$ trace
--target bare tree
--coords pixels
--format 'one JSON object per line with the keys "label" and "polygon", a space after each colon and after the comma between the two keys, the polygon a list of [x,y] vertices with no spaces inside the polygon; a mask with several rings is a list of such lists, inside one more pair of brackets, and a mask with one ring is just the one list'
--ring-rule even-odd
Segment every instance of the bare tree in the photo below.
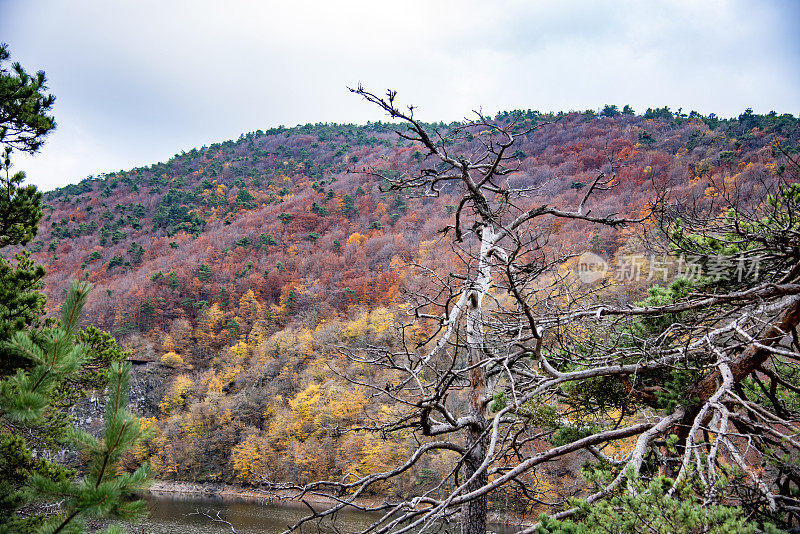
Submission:
{"label": "bare tree", "polygon": [[217,510],[214,511],[210,510],[200,510],[199,508],[192,512],[185,515],[188,516],[194,516],[194,515],[206,517],[210,522],[223,524],[228,526],[233,534],[238,534],[234,527],[232,523],[226,520],[221,517],[221,511]]}
{"label": "bare tree", "polygon": [[[405,126],[397,134],[422,146],[428,155],[417,175],[383,175],[393,189],[429,196],[457,194],[454,224],[444,229],[464,267],[460,272],[441,272],[434,266],[420,266],[431,286],[409,295],[411,325],[435,325],[428,337],[416,344],[404,335],[401,351],[378,347],[349,355],[355,361],[385,370],[394,380],[381,385],[344,376],[404,409],[397,419],[369,427],[373,432],[410,434],[418,445],[404,463],[391,470],[354,479],[316,482],[299,488],[301,494],[333,495],[338,504],[299,521],[291,530],[355,504],[374,485],[403,475],[432,454],[450,450],[455,458],[452,470],[421,495],[362,508],[385,512],[370,530],[379,533],[424,529],[458,513],[463,534],[486,531],[488,496],[502,490],[516,491],[519,498],[549,508],[553,519],[567,519],[580,511],[563,497],[547,500],[539,485],[538,470],[547,463],[578,455],[591,455],[613,475],[602,487],[583,496],[589,504],[623,491],[637,491],[632,481],[642,474],[671,474],[670,498],[687,478],[699,480],[701,496],[710,504],[760,495],[771,512],[797,515],[797,468],[781,453],[797,456],[797,412],[780,397],[785,390],[797,394],[796,363],[800,358],[796,327],[800,319],[800,260],[797,212],[800,194],[796,183],[780,187],[748,213],[735,204],[721,219],[716,203],[704,217],[700,207],[679,217],[661,197],[653,206],[669,254],[689,253],[705,265],[721,256],[730,266],[760,258],[762,274],[739,281],[691,282],[684,279],[637,305],[612,305],[602,287],[583,285],[558,268],[575,254],[550,246],[549,226],[556,219],[616,228],[644,222],[615,213],[595,214],[591,208],[593,197],[613,191],[618,160],[610,147],[606,163],[572,208],[531,202],[534,190],[517,176],[509,152],[517,137],[543,125],[518,120],[502,126],[480,115],[446,131],[427,127],[414,116],[414,107],[400,109],[391,90],[382,98],[359,87],[353,91]],[[737,480],[738,497],[719,493],[721,478]]]}

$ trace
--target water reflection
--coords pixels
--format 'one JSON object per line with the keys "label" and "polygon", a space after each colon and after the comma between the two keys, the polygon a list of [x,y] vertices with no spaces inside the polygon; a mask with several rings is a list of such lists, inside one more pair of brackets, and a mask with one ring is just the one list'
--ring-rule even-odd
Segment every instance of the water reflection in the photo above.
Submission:
{"label": "water reflection", "polygon": [[[150,516],[145,523],[128,527],[129,532],[136,534],[231,534],[234,530],[238,534],[263,534],[278,533],[308,514],[309,510],[302,504],[263,504],[248,502],[241,502],[208,497],[184,497],[148,496],[147,500],[150,510]],[[358,532],[372,524],[378,516],[358,511],[348,511],[341,514],[334,525],[328,521],[322,525],[323,529],[318,531],[318,524],[309,525],[303,532]],[[438,532],[458,532],[458,525],[451,524],[448,528],[442,528]],[[508,528],[491,528],[499,534],[507,534],[516,530]],[[218,513],[220,519],[228,522],[215,521]]]}

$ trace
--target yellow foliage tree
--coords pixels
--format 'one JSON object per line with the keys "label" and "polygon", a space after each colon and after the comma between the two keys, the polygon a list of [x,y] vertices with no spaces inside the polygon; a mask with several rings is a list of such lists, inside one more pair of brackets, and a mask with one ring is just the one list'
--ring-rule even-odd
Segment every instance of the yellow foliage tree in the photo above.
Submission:
{"label": "yellow foliage tree", "polygon": [[164,350],[171,352],[176,350],[176,346],[175,342],[173,338],[170,333],[165,333],[161,339],[161,345]]}
{"label": "yellow foliage tree", "polygon": [[189,346],[191,342],[192,331],[192,327],[188,320],[184,318],[180,318],[172,321],[170,325],[170,330],[169,335],[173,343],[173,346],[164,346],[165,351],[170,351],[181,352]]}
{"label": "yellow foliage tree", "polygon": [[164,354],[161,358],[161,363],[171,368],[175,368],[184,366],[185,362],[181,355],[171,351]]}
{"label": "yellow foliage tree", "polygon": [[240,340],[234,345],[228,349],[237,364],[243,364],[250,354],[250,348],[247,342]]}
{"label": "yellow foliage tree", "polygon": [[394,317],[386,308],[378,308],[372,311],[364,311],[358,318],[343,325],[342,333],[343,337],[351,340],[356,339],[362,339],[369,335],[375,336],[387,331],[392,325]]}
{"label": "yellow foliage tree", "polygon": [[217,302],[203,312],[198,323],[197,334],[198,342],[212,348],[219,348],[225,340],[226,336],[220,333],[224,324],[224,313]]}
{"label": "yellow foliage tree", "polygon": [[349,236],[346,242],[348,245],[353,244],[357,246],[362,246],[366,241],[368,237],[364,235],[356,232]]}
{"label": "yellow foliage tree", "polygon": [[239,300],[238,307],[236,313],[243,333],[249,333],[255,322],[261,319],[264,313],[264,307],[257,299],[253,289],[248,289]]}
{"label": "yellow foliage tree", "polygon": [[266,460],[264,448],[265,443],[263,437],[256,433],[251,433],[244,438],[241,442],[232,449],[231,454],[233,469],[237,480],[241,482],[255,482],[265,474]]}
{"label": "yellow foliage tree", "polygon": [[314,429],[314,421],[316,417],[320,412],[320,403],[322,399],[322,395],[319,384],[311,384],[289,401],[289,406],[294,415],[293,422],[287,429],[289,436],[301,441],[305,440],[311,433]]}
{"label": "yellow foliage tree", "polygon": [[188,394],[192,387],[193,382],[189,376],[181,375],[175,379],[159,405],[159,409],[165,414],[169,414],[177,408],[185,406]]}

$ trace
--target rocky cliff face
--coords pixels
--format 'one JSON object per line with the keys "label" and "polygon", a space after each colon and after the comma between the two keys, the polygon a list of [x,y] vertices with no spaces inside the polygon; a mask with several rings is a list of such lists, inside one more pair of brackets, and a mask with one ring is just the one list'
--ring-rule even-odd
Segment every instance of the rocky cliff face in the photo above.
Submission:
{"label": "rocky cliff face", "polygon": [[[129,393],[130,408],[135,413],[143,417],[150,417],[156,415],[158,411],[158,401],[163,394],[164,380],[164,374],[161,364],[152,362],[145,364],[133,365],[131,369]],[[101,434],[103,429],[103,419],[105,407],[105,396],[103,392],[91,391],[70,410],[70,415],[75,419],[77,427],[97,436]]]}
{"label": "rocky cliff face", "polygon": [[150,417],[158,415],[158,401],[163,397],[165,386],[165,369],[163,365],[159,363],[152,362],[142,365],[133,365],[131,373],[129,397],[131,408],[137,415],[144,417]]}
{"label": "rocky cliff face", "polygon": [[[158,414],[158,402],[163,395],[165,373],[162,365],[154,362],[149,363],[133,365],[131,369],[129,390],[130,408],[136,414],[143,417],[151,417]],[[101,436],[104,427],[105,399],[104,391],[88,391],[85,397],[76,402],[69,411],[69,415],[74,421],[76,427],[95,436]],[[68,446],[59,451],[39,453],[51,460],[74,466],[78,464],[78,452]]]}

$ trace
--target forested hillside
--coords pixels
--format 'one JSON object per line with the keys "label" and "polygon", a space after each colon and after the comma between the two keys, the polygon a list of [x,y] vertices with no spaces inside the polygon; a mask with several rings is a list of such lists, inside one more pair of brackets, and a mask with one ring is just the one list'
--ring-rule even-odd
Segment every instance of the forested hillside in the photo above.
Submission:
{"label": "forested hillside", "polygon": [[[57,309],[70,279],[88,280],[96,286],[85,308],[85,320],[110,331],[141,361],[153,362],[143,370],[162,384],[151,392],[146,417],[157,432],[139,456],[149,460],[160,478],[249,482],[311,479],[384,469],[398,457],[397,444],[373,434],[341,433],[340,429],[361,420],[371,394],[337,379],[330,369],[380,381],[379,371],[344,360],[338,348],[401,343],[391,325],[402,323],[404,289],[419,283],[409,265],[456,262],[457,253],[441,230],[453,223],[459,197],[446,188],[436,197],[414,198],[403,192],[388,192],[376,169],[393,177],[431,166],[422,147],[398,137],[387,122],[363,126],[319,124],[252,132],[230,141],[179,154],[167,162],[93,178],[45,194],[44,220],[36,240],[27,247],[46,270],[45,289],[50,309]],[[517,139],[509,165],[517,168],[508,178],[517,187],[530,187],[530,204],[576,205],[587,186],[613,159],[617,189],[592,208],[599,212],[642,217],[658,190],[670,187],[679,205],[682,192],[712,199],[733,184],[742,200],[760,193],[762,176],[783,172],[775,163],[776,141],[791,151],[800,142],[800,122],[790,115],[756,115],[749,111],[732,120],[675,113],[664,107],[640,115],[608,105],[601,113],[543,114],[531,111],[500,113],[493,119],[500,126],[519,119],[518,129],[544,124]],[[592,251],[611,259],[633,234],[560,221],[552,225],[545,251]],[[403,483],[425,484],[426,471],[447,468],[432,462]],[[466,139],[461,151],[480,150],[478,132]],[[452,125],[432,124],[445,136]],[[422,340],[427,332],[406,332]],[[637,300],[641,292],[619,297]]]}
{"label": "forested hillside", "polygon": [[[439,198],[420,200],[382,192],[380,180],[359,170],[369,168],[409,174],[426,165],[420,147],[399,140],[386,123],[363,126],[311,125],[245,134],[238,139],[177,155],[168,162],[87,180],[45,194],[45,221],[31,250],[48,271],[46,291],[53,307],[67,279],[88,279],[100,289],[89,304],[89,320],[122,336],[135,332],[150,336],[182,321],[194,327],[214,313],[226,332],[210,342],[210,348],[247,333],[252,324],[237,324],[236,316],[249,316],[239,305],[243,296],[258,302],[271,329],[290,321],[333,316],[354,304],[370,307],[392,303],[399,286],[399,266],[418,257],[421,245],[431,247],[455,208],[445,193]],[[753,179],[772,161],[774,140],[795,141],[799,134],[795,118],[744,114],[734,121],[680,117],[662,108],[639,116],[608,112],[611,116],[571,113],[517,141],[513,157],[520,160],[515,179],[534,187],[531,204],[538,198],[568,201],[581,195],[580,190],[614,154],[625,162],[617,174],[622,193],[607,201],[615,212],[632,213],[645,207],[652,196],[653,179],[703,188],[724,179],[742,184],[742,193],[758,185]],[[619,244],[589,235],[602,251],[612,255]],[[527,111],[523,116],[531,123],[557,118]],[[560,239],[578,245],[588,237],[566,233]],[[497,115],[498,123],[511,121],[511,112]]]}

